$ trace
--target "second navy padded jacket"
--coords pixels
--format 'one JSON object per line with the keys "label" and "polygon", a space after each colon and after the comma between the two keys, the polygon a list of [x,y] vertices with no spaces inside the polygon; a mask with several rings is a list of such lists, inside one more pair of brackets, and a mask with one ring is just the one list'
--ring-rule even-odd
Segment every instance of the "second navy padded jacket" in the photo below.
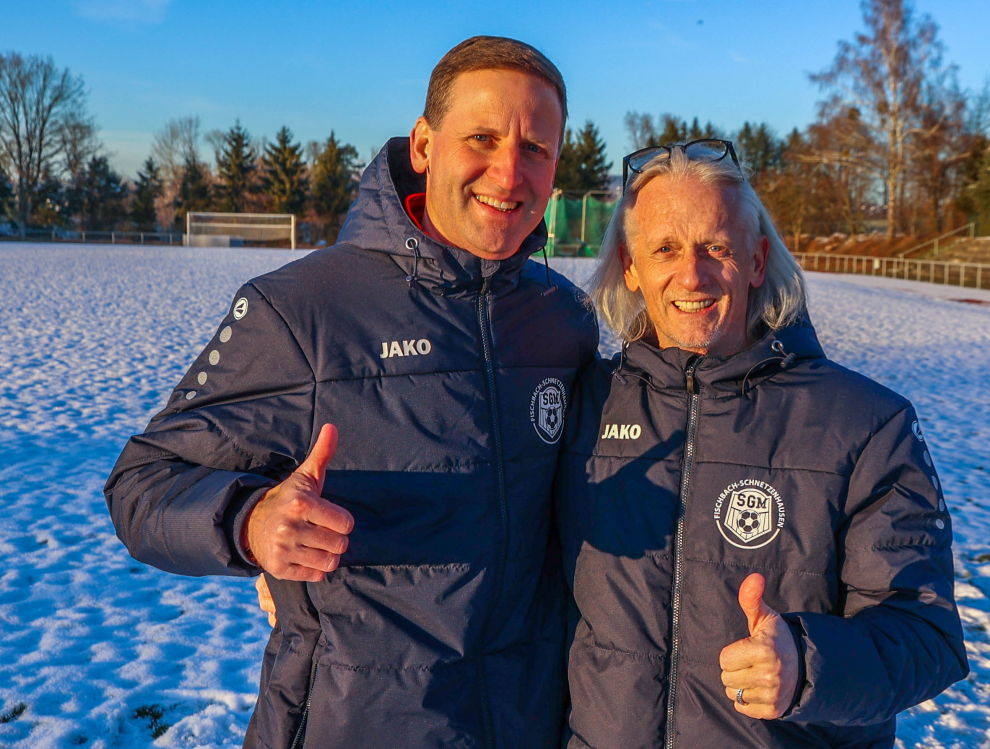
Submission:
{"label": "second navy padded jacket", "polygon": [[[907,399],[826,359],[810,326],[794,325],[766,335],[747,350],[728,357],[705,356],[637,341],[612,362],[597,362],[579,382],[558,475],[558,503],[566,572],[577,606],[568,666],[571,701],[569,749],[799,749],[877,749],[894,746],[895,713],[932,697],[968,673],[962,631],[954,600],[950,518],[916,413]],[[764,601],[790,623],[800,647],[804,675],[792,710],[780,720],[755,720],[738,713],[722,686],[719,654],[724,647],[750,634],[736,595],[743,580],[756,571],[767,579]]]}

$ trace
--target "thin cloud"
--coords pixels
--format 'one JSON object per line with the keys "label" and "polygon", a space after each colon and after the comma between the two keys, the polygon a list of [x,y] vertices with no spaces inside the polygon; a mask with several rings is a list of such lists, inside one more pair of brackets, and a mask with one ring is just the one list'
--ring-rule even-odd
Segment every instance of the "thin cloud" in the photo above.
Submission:
{"label": "thin cloud", "polygon": [[672,33],[670,27],[660,22],[655,21],[651,21],[646,24],[656,31],[661,33],[662,37],[658,38],[654,37],[652,46],[657,46],[658,41],[660,46],[672,46],[687,49],[694,49],[695,45],[676,34]]}
{"label": "thin cloud", "polygon": [[739,63],[751,63],[752,61],[751,59],[740,54],[733,52],[729,52],[730,56],[733,61]]}
{"label": "thin cloud", "polygon": [[91,20],[102,21],[127,21],[145,23],[159,23],[163,21],[168,7],[173,0],[77,0],[74,4],[77,15]]}

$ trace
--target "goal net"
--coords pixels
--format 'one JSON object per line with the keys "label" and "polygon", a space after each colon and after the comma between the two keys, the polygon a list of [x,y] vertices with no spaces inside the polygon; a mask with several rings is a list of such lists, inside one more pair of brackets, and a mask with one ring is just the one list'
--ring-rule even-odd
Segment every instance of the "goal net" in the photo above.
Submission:
{"label": "goal net", "polygon": [[186,244],[193,246],[233,246],[242,245],[246,241],[271,241],[289,239],[291,249],[296,249],[295,214],[220,213],[216,212],[191,212],[187,214],[187,235]]}

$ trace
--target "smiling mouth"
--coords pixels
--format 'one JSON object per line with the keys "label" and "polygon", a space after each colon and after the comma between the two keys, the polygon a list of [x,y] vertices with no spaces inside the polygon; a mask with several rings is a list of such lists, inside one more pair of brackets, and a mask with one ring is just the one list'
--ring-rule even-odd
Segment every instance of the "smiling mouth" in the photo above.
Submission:
{"label": "smiling mouth", "polygon": [[693,301],[673,301],[674,306],[681,311],[691,313],[703,311],[715,304],[715,299],[705,299],[707,300]]}
{"label": "smiling mouth", "polygon": [[517,208],[520,204],[519,202],[509,201],[502,201],[486,196],[474,195],[474,198],[479,202],[503,212],[508,212]]}

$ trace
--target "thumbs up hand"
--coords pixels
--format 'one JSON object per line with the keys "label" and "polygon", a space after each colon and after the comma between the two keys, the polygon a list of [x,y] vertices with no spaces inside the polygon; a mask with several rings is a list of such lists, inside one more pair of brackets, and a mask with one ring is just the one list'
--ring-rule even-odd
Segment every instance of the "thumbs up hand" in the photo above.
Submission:
{"label": "thumbs up hand", "polygon": [[739,604],[747,619],[750,636],[729,645],[722,650],[720,656],[721,677],[727,697],[734,702],[737,711],[750,717],[767,720],[779,718],[790,706],[796,690],[799,671],[797,650],[789,624],[762,600],[766,582],[761,574],[755,573],[748,576],[741,584],[738,595]]}
{"label": "thumbs up hand", "polygon": [[348,535],[354,527],[354,519],[348,511],[321,498],[327,465],[336,451],[339,435],[333,425],[328,424],[323,426],[316,443],[306,460],[284,481],[267,492],[248,517],[244,541],[260,567],[278,579],[315,582],[323,580],[327,572],[334,570],[348,544]]}

